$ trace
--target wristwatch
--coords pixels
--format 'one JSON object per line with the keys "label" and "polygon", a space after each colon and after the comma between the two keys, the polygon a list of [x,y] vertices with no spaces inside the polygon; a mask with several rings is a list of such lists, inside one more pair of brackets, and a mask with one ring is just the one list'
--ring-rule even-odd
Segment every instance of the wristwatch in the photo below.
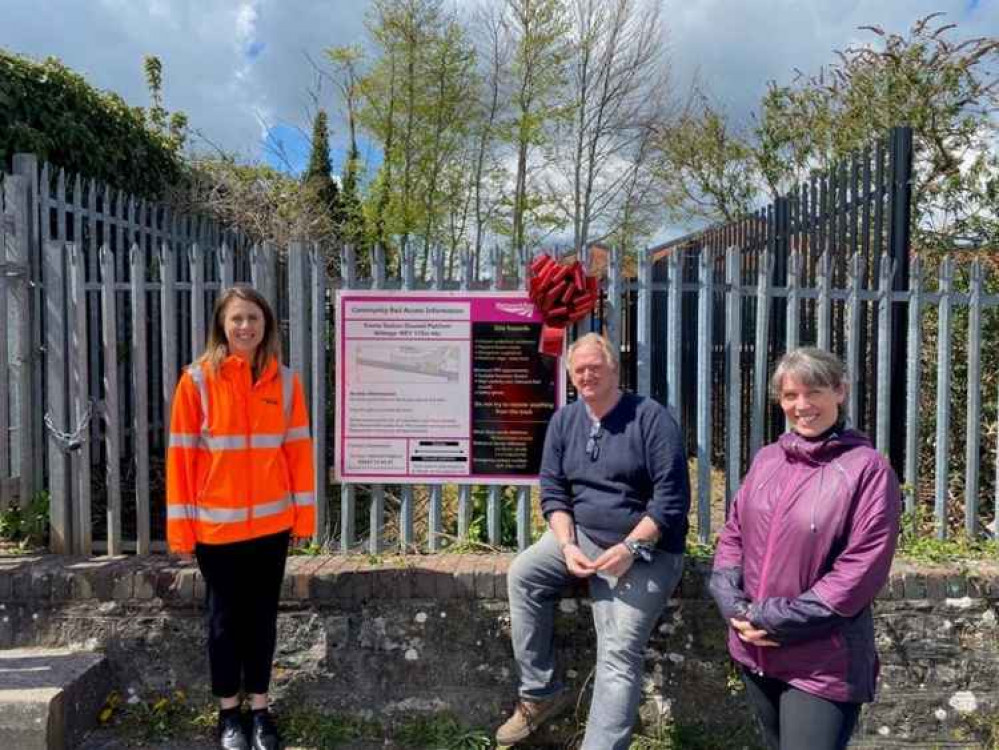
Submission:
{"label": "wristwatch", "polygon": [[650,543],[638,540],[630,539],[625,539],[623,543],[631,554],[633,558],[647,563],[651,563],[653,558],[653,554],[655,547]]}

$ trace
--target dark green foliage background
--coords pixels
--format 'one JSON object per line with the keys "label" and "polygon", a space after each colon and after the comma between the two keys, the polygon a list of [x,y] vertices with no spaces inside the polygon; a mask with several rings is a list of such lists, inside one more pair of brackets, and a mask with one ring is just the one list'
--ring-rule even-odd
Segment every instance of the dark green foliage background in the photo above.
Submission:
{"label": "dark green foliage background", "polygon": [[183,171],[179,145],[168,133],[161,133],[148,126],[145,109],[130,106],[117,94],[101,91],[88,84],[84,78],[52,57],[41,63],[0,49],[0,162],[9,170],[14,153],[31,153],[72,173],[99,180],[139,196],[149,198],[162,197],[168,185],[177,184]]}

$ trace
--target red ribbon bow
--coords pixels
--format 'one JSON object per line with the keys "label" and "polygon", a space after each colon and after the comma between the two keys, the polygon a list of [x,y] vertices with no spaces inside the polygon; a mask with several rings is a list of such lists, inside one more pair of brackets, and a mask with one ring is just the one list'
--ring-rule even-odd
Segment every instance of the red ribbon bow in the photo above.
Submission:
{"label": "red ribbon bow", "polygon": [[585,275],[582,264],[577,260],[570,264],[559,263],[547,254],[542,254],[529,263],[530,277],[528,289],[530,298],[543,315],[543,325],[539,352],[560,357],[564,345],[565,327],[583,318],[594,309],[599,293],[597,277]]}

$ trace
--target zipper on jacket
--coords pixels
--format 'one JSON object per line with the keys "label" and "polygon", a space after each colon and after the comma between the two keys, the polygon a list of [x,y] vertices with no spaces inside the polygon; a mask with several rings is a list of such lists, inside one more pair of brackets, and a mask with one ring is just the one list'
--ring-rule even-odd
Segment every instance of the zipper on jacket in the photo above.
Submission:
{"label": "zipper on jacket", "polygon": [[[759,584],[758,599],[764,598],[767,580],[772,560],[773,544],[777,529],[782,518],[779,514],[782,512],[784,506],[789,498],[809,480],[810,474],[793,486],[778,496],[774,503],[773,516],[768,533],[764,559]],[[764,654],[767,647],[757,646],[758,656],[757,662],[759,667],[759,674],[763,677],[763,668],[765,660]],[[779,467],[768,477],[767,481],[779,471]]]}
{"label": "zipper on jacket", "polygon": [[253,490],[252,471],[253,467],[252,452],[252,428],[250,402],[254,386],[252,366],[250,365],[248,377],[250,384],[249,389],[243,393],[243,405],[245,414],[246,456],[248,464],[248,469],[247,476],[251,478],[248,487],[248,513],[247,517],[248,531],[252,533],[254,514]]}

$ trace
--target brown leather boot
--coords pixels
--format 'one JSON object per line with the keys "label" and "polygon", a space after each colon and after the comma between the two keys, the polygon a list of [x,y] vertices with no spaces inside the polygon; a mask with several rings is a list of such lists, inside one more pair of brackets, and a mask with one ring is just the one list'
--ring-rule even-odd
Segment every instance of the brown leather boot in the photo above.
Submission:
{"label": "brown leather boot", "polygon": [[505,746],[513,745],[525,739],[547,722],[562,714],[572,703],[572,695],[566,691],[547,699],[538,701],[521,699],[509,719],[497,730],[495,738],[498,745]]}

